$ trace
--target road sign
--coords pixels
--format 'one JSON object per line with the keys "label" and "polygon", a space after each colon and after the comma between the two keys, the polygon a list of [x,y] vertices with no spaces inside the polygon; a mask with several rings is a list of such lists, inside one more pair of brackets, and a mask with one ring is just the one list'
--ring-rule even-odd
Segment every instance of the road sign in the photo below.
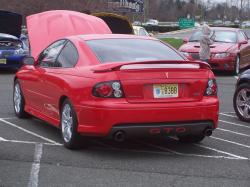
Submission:
{"label": "road sign", "polygon": [[184,18],[180,18],[179,21],[179,25],[180,29],[184,29],[191,28],[195,26],[195,20],[193,19]]}
{"label": "road sign", "polygon": [[108,0],[108,8],[110,11],[117,12],[130,12],[139,13],[143,13],[144,9],[144,0]]}

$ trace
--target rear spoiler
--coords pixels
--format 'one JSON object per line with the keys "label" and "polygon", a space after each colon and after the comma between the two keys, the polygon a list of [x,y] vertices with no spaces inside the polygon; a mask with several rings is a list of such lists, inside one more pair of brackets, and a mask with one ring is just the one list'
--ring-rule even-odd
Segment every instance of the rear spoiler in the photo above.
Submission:
{"label": "rear spoiler", "polygon": [[211,69],[210,65],[208,63],[200,61],[149,61],[147,62],[125,62],[109,63],[103,64],[96,66],[92,67],[91,70],[96,73],[107,72],[119,70],[129,70],[150,69],[156,69],[169,68],[174,69],[172,68],[181,69]]}

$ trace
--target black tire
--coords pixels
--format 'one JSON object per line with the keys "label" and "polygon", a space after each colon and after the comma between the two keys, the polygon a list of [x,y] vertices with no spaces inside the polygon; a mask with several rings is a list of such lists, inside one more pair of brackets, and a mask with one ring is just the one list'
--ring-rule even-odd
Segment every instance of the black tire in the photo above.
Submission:
{"label": "black tire", "polygon": [[239,54],[236,58],[235,65],[234,66],[233,75],[237,75],[236,76],[240,73],[240,59]]}
{"label": "black tire", "polygon": [[[28,113],[26,113],[24,109],[25,107],[25,101],[21,88],[21,86],[18,80],[15,80],[13,90],[13,104],[15,115],[19,118],[25,118],[29,117]],[[19,89],[19,93],[18,94],[16,89]],[[16,100],[21,99],[18,101]]]}
{"label": "black tire", "polygon": [[[60,119],[61,133],[64,144],[65,147],[69,149],[76,149],[80,148],[80,143],[81,137],[79,133],[77,132],[78,122],[76,113],[73,106],[69,100],[70,99],[65,99],[61,107],[60,114]],[[66,111],[65,107],[70,107],[70,117],[72,117],[72,122],[71,131],[72,133],[70,137],[66,137],[65,132],[66,129],[62,127],[65,127],[65,123],[63,123],[63,113],[65,109]]]}
{"label": "black tire", "polygon": [[[241,107],[238,106],[239,104],[240,95],[243,90],[248,90],[249,92],[249,99],[250,97],[250,85],[247,83],[243,83],[245,84],[242,84],[238,86],[237,87],[234,94],[233,100],[233,104],[235,112],[238,117],[241,121],[250,122],[250,116],[248,117],[244,116],[243,111],[242,111],[244,106],[242,106],[242,110],[241,111]],[[242,96],[241,99],[243,99]],[[250,109],[249,112],[250,114]]]}
{"label": "black tire", "polygon": [[198,143],[202,141],[205,137],[204,135],[200,134],[198,135],[184,135],[178,136],[179,141],[183,143]]}

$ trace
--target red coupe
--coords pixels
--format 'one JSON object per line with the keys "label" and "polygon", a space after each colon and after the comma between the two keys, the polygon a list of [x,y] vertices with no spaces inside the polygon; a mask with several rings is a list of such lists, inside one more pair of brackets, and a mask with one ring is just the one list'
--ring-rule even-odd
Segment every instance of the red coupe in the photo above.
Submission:
{"label": "red coupe", "polygon": [[13,95],[14,109],[17,116],[21,118],[30,114],[48,122],[61,129],[62,137],[64,144],[67,148],[74,148],[78,145],[80,135],[87,136],[112,137],[117,141],[121,141],[130,136],[155,136],[159,135],[176,136],[183,142],[199,142],[206,136],[210,135],[217,126],[218,120],[218,108],[217,87],[214,75],[206,63],[188,61],[176,50],[156,39],[148,37],[142,37],[131,35],[122,35],[112,34],[107,25],[97,17],[69,11],[51,11],[27,17],[27,24],[33,57],[25,58],[23,67],[17,72],[14,81],[14,91]]}
{"label": "red coupe", "polygon": [[[209,62],[213,70],[221,70],[233,72],[235,75],[239,74],[240,69],[245,68],[250,65],[250,43],[246,34],[243,30],[239,29],[231,28],[216,27],[212,27],[212,29],[215,34],[214,44],[210,45],[211,52],[211,56]],[[194,32],[192,36],[187,40],[185,41],[186,43],[180,47],[179,51],[181,51],[187,58],[191,60],[195,60],[199,59],[200,41],[201,34],[201,30],[197,30],[199,31]]]}

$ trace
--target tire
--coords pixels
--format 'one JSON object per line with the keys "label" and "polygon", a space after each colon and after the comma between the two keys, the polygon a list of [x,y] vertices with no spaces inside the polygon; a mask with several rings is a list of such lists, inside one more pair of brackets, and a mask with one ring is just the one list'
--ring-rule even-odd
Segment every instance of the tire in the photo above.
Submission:
{"label": "tire", "polygon": [[233,103],[235,112],[238,117],[241,121],[250,122],[250,85],[247,83],[246,83],[239,85],[236,89],[234,94]]}
{"label": "tire", "polygon": [[76,112],[75,111],[72,104],[71,103],[67,98],[63,103],[60,112],[60,119],[61,133],[64,144],[65,147],[69,149],[76,149],[80,147],[80,135],[77,131],[78,124]]}
{"label": "tire", "polygon": [[235,65],[234,66],[233,75],[237,75],[236,76],[240,73],[240,57],[238,56],[237,55]]}
{"label": "tire", "polygon": [[15,114],[18,118],[25,118],[29,116],[25,111],[24,109],[25,107],[25,101],[21,88],[21,86],[18,80],[15,80],[14,84],[13,93],[13,103]]}
{"label": "tire", "polygon": [[200,134],[198,135],[186,135],[178,136],[179,141],[183,143],[198,143],[202,141],[205,137],[204,135]]}

